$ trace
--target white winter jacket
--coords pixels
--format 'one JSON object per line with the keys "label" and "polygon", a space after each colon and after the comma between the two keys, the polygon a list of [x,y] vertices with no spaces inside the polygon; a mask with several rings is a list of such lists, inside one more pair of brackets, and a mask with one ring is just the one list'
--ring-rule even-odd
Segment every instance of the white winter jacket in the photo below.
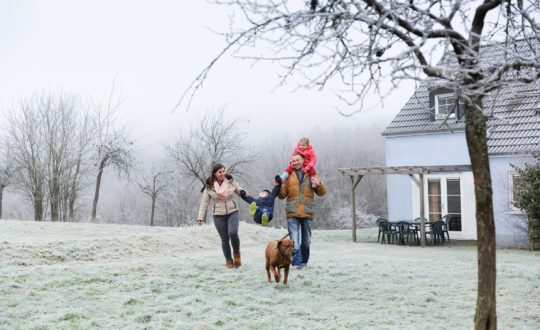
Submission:
{"label": "white winter jacket", "polygon": [[238,205],[235,199],[234,193],[240,196],[240,191],[242,188],[236,183],[234,179],[229,180],[228,194],[228,198],[224,201],[219,198],[219,196],[212,186],[212,188],[206,187],[202,193],[201,201],[197,219],[200,220],[204,220],[211,200],[212,200],[213,204],[213,215],[227,215],[232,213],[238,211]]}

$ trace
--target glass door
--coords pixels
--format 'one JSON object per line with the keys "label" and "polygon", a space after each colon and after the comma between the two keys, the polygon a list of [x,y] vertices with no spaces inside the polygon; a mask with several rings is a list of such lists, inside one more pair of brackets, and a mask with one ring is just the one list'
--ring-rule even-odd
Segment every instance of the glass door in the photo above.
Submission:
{"label": "glass door", "polygon": [[461,231],[461,216],[462,212],[461,203],[461,183],[459,178],[437,177],[427,179],[427,212],[429,221],[436,221],[441,220],[443,216],[448,215],[448,229],[451,231]]}

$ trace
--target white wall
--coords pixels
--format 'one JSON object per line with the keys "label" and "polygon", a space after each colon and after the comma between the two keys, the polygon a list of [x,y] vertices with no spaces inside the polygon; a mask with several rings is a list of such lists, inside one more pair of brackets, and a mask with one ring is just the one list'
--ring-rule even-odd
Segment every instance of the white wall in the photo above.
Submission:
{"label": "white wall", "polygon": [[[465,138],[464,132],[454,132],[456,133],[438,134],[432,134],[413,136],[385,137],[386,149],[386,166],[411,166],[444,165],[466,165],[470,164]],[[387,181],[388,216],[390,220],[413,219],[419,216],[419,205],[418,197],[413,201],[414,195],[418,196],[418,189],[411,179],[408,175],[388,175]],[[410,193],[415,190],[415,194]]]}
{"label": "white wall", "polygon": [[500,246],[523,247],[527,247],[527,239],[526,235],[523,231],[518,229],[520,225],[522,226],[526,224],[527,218],[521,211],[512,206],[511,201],[511,181],[510,177],[515,171],[510,164],[521,167],[527,162],[534,163],[534,158],[525,156],[513,157],[503,156],[494,156],[490,158],[490,166],[493,190],[493,198],[494,216],[496,229],[497,245]]}
{"label": "white wall", "polygon": [[[470,160],[464,132],[455,132],[412,136],[386,137],[386,166],[416,166],[439,165],[470,165]],[[528,243],[524,239],[523,232],[517,229],[519,224],[526,220],[525,216],[513,208],[510,202],[509,178],[513,170],[510,164],[521,166],[526,162],[533,162],[532,157],[517,156],[513,157],[504,156],[491,156],[490,161],[490,166],[493,185],[493,201],[497,241],[497,246],[524,246]],[[419,192],[417,187],[407,175],[388,175],[387,180],[388,216],[389,220],[413,219],[419,216]],[[431,177],[459,177],[461,181],[462,234],[453,233],[452,237],[466,239],[476,239],[475,201],[474,194],[474,183],[472,172],[455,172],[453,173],[439,173],[426,176],[426,180]]]}

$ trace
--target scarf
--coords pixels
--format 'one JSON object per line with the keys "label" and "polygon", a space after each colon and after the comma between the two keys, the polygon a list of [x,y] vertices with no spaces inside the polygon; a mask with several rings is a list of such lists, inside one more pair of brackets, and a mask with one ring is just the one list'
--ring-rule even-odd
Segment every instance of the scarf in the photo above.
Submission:
{"label": "scarf", "polygon": [[220,200],[224,201],[227,200],[229,191],[228,190],[229,185],[227,184],[229,183],[227,179],[225,179],[220,186],[217,180],[215,181],[214,182],[214,188],[220,199]]}

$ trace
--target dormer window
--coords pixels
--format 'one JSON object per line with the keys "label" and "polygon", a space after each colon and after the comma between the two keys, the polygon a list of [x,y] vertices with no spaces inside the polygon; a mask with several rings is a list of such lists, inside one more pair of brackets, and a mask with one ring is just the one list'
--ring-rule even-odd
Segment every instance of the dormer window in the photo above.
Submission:
{"label": "dormer window", "polygon": [[428,90],[429,94],[429,107],[430,111],[429,116],[430,121],[433,121],[451,119],[458,121],[462,120],[464,113],[464,105],[463,101],[459,100],[456,103],[457,97],[457,92],[453,89],[445,87],[436,87]]}
{"label": "dormer window", "polygon": [[456,102],[455,94],[440,94],[434,96],[435,100],[435,118],[438,119],[455,118]]}

